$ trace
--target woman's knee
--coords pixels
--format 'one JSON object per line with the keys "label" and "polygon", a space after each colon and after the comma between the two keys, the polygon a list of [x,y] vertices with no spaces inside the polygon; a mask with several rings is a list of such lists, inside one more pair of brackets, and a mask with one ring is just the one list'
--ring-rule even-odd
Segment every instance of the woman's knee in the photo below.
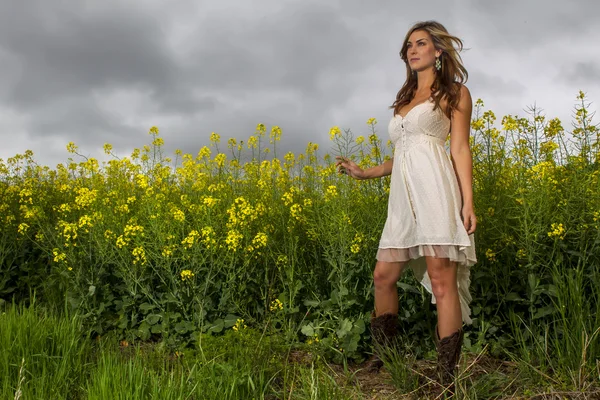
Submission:
{"label": "woman's knee", "polygon": [[436,263],[432,261],[428,267],[428,273],[431,283],[432,291],[437,300],[445,298],[448,294],[458,290],[456,279],[456,265],[451,263],[446,263],[440,262]]}
{"label": "woman's knee", "polygon": [[384,287],[395,286],[399,278],[404,267],[404,263],[398,262],[384,262],[378,261],[376,265],[375,269],[373,273],[374,285],[377,287]]}
{"label": "woman's knee", "polygon": [[433,294],[437,300],[443,299],[449,295],[447,294],[452,294],[458,291],[457,283],[456,279],[456,275],[448,271],[437,273],[430,273],[430,278],[432,290]]}

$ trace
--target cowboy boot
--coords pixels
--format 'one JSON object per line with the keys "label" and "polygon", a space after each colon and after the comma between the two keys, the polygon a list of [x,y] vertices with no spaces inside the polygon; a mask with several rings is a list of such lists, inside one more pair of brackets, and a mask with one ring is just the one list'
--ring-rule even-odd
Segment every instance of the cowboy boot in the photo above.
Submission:
{"label": "cowboy boot", "polygon": [[445,387],[450,387],[453,392],[453,387],[455,372],[460,357],[464,334],[462,328],[450,335],[440,339],[436,324],[435,333],[435,341],[438,354],[436,371],[439,383]]}
{"label": "cowboy boot", "polygon": [[386,313],[376,317],[375,312],[371,312],[371,334],[374,344],[374,353],[365,363],[365,369],[370,372],[378,372],[383,365],[383,362],[377,353],[377,347],[386,347],[392,345],[395,338],[398,334],[399,329],[398,314]]}

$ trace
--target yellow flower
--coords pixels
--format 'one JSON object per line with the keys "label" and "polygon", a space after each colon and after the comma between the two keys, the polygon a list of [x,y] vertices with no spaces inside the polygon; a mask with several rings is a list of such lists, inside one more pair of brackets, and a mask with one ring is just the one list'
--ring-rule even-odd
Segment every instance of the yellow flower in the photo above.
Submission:
{"label": "yellow flower", "polygon": [[106,154],[110,154],[112,150],[112,148],[113,148],[111,144],[107,143],[105,143],[103,149],[104,147],[104,151]]}
{"label": "yellow flower", "polygon": [[551,226],[551,231],[547,233],[549,237],[554,238],[564,239],[565,235],[565,229],[562,223],[552,223]]}
{"label": "yellow flower", "polygon": [[301,211],[302,213],[302,207],[298,204],[293,204],[290,208],[290,213],[292,217],[300,221],[302,220]]}
{"label": "yellow flower", "polygon": [[215,165],[216,163],[219,168],[222,168],[224,165],[227,157],[226,154],[222,153],[220,153],[216,155],[214,159]]}
{"label": "yellow flower", "polygon": [[219,200],[210,196],[208,196],[203,199],[203,204],[209,207],[216,205]]}
{"label": "yellow flower", "polygon": [[337,189],[335,185],[331,185],[327,187],[325,195],[326,200],[329,200],[337,196],[338,194]]}
{"label": "yellow flower", "polygon": [[76,153],[78,148],[73,142],[69,142],[66,148],[69,153]]}
{"label": "yellow flower", "polygon": [[214,132],[212,132],[210,137],[210,141],[215,144],[220,142],[220,135]]}
{"label": "yellow flower", "polygon": [[239,331],[239,330],[247,328],[247,325],[244,324],[244,319],[237,319],[236,322],[236,324],[231,328],[235,331]]}
{"label": "yellow flower", "polygon": [[257,233],[257,234],[252,241],[252,245],[256,248],[266,247],[267,243],[268,237],[265,233]]}
{"label": "yellow flower", "polygon": [[53,251],[54,258],[53,261],[58,263],[66,260],[66,254],[61,252],[60,251],[58,248],[54,248]]}
{"label": "yellow flower", "polygon": [[138,264],[138,263],[142,265],[146,264],[147,260],[146,258],[145,251],[142,247],[137,247],[132,250],[132,254],[134,258],[133,263],[134,264]]}
{"label": "yellow flower", "polygon": [[198,154],[198,159],[202,159],[204,158],[208,159],[211,155],[211,149],[205,146],[203,146],[200,150]]}
{"label": "yellow flower", "polygon": [[365,140],[364,136],[358,136],[356,139],[356,143],[358,144],[362,144]]}
{"label": "yellow flower", "polygon": [[496,254],[493,250],[488,248],[485,254],[488,259],[488,260],[492,261],[496,261]]}
{"label": "yellow flower", "polygon": [[229,250],[235,252],[239,247],[241,239],[243,239],[243,235],[236,230],[230,230],[227,235],[225,242]]}
{"label": "yellow flower", "polygon": [[172,211],[173,217],[176,221],[181,222],[185,221],[185,213],[175,207],[173,207]]}
{"label": "yellow flower", "polygon": [[24,223],[20,223],[18,229],[19,234],[25,235],[24,234],[26,233],[30,226],[28,224]]}
{"label": "yellow flower", "polygon": [[331,140],[333,141],[337,135],[338,136],[341,135],[341,131],[339,127],[337,126],[335,126],[331,128],[329,133],[330,139]]}
{"label": "yellow flower", "polygon": [[275,142],[280,140],[281,136],[281,128],[278,126],[274,126],[271,128],[270,137],[270,143],[272,144]]}
{"label": "yellow flower", "polygon": [[252,136],[248,139],[247,146],[248,144],[248,149],[257,148],[257,146],[258,140],[256,136]]}
{"label": "yellow flower", "polygon": [[270,307],[269,306],[270,311],[282,310],[283,309],[283,305],[281,301],[278,299],[274,299],[276,300],[272,301]]}
{"label": "yellow flower", "polygon": [[149,130],[149,134],[152,135],[158,135],[159,133],[159,128],[155,126],[152,126]]}
{"label": "yellow flower", "polygon": [[367,122],[367,125],[373,125],[377,124],[377,122],[376,118],[369,118]]}
{"label": "yellow flower", "polygon": [[200,235],[197,230],[192,230],[188,235],[187,237],[182,240],[181,244],[189,249],[190,248],[191,248],[200,236]]}
{"label": "yellow flower", "polygon": [[192,271],[188,270],[182,270],[180,274],[182,280],[184,281],[192,279],[192,278],[195,274]]}

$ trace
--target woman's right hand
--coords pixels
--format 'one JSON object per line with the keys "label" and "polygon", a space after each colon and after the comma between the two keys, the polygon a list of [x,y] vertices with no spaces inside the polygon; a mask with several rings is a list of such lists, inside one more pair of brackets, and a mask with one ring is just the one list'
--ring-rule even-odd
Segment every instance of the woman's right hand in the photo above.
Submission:
{"label": "woman's right hand", "polygon": [[340,174],[344,173],[349,176],[358,180],[366,179],[365,175],[365,171],[362,169],[355,163],[353,161],[341,156],[337,156],[336,159],[337,160],[336,165]]}

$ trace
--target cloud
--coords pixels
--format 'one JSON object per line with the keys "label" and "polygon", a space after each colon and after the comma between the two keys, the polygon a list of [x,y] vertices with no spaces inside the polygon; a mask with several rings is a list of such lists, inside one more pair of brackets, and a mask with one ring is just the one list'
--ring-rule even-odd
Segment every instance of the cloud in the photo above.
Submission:
{"label": "cloud", "polygon": [[259,3],[229,0],[207,1],[56,1],[0,2],[0,62],[4,66],[0,82],[0,113],[4,122],[0,136],[8,144],[0,153],[2,158],[30,147],[39,149],[37,160],[51,162],[64,157],[64,145],[72,140],[91,153],[109,141],[117,151],[125,153],[148,142],[147,129],[154,124],[160,127],[170,152],[176,148],[195,154],[207,141],[213,130],[225,138],[247,139],[258,123],[282,126],[281,151],[303,151],[310,140],[328,146],[328,129],[335,124],[359,134],[367,134],[365,122],[370,116],[379,119],[379,134],[385,138],[390,106],[405,77],[405,67],[397,54],[407,29],[417,20],[438,19],[465,41],[468,50],[462,55],[470,75],[468,84],[474,98],[480,97],[499,114],[516,113],[534,101],[545,101],[548,113],[568,116],[579,85],[594,98],[600,96],[598,69],[600,56],[591,50],[590,37],[599,28],[595,18],[600,6],[596,1],[557,2],[533,1],[482,2],[467,0],[429,2],[426,11],[421,4],[387,0],[374,3],[335,0],[327,1],[264,0]]}

